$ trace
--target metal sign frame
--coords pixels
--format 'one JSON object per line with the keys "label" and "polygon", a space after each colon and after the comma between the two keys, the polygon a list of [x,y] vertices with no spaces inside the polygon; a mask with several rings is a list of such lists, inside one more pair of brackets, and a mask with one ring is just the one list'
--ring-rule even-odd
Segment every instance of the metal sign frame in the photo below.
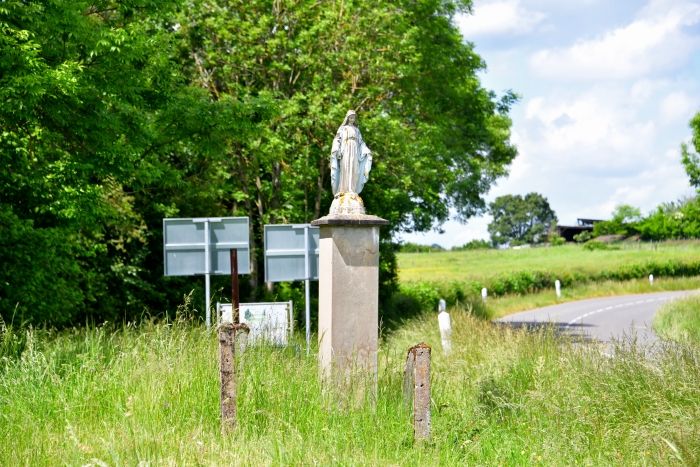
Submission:
{"label": "metal sign frame", "polygon": [[239,259],[238,274],[246,274],[250,273],[250,249],[249,244],[250,222],[248,217],[214,217],[210,218],[163,218],[164,276],[175,276],[205,275],[205,304],[207,329],[211,326],[210,275],[230,275],[232,271],[230,261],[232,248],[237,250]]}
{"label": "metal sign frame", "polygon": [[306,224],[275,224],[264,226],[264,245],[265,281],[272,282],[284,282],[302,280],[318,280],[319,252],[319,245],[320,229]]}
{"label": "metal sign frame", "polygon": [[306,300],[305,323],[307,347],[310,343],[310,280],[318,280],[319,268],[320,229],[309,224],[275,224],[264,226],[264,250],[265,280],[271,282],[282,282],[300,280],[305,280],[305,296]]}

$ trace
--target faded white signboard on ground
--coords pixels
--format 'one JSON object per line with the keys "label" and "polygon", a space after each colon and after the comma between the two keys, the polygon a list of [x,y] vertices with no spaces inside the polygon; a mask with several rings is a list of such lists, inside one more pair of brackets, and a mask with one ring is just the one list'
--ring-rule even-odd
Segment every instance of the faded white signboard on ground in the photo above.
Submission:
{"label": "faded white signboard on ground", "polygon": [[187,218],[163,219],[164,269],[165,276],[205,275],[206,322],[208,327],[211,321],[210,308],[210,275],[231,275],[230,250],[235,249],[238,253],[238,274],[250,274],[249,245],[249,217],[222,217],[220,218]]}
{"label": "faded white signboard on ground", "polygon": [[281,282],[301,280],[305,281],[306,306],[305,317],[306,335],[307,345],[310,340],[310,290],[309,281],[319,279],[319,245],[320,229],[306,224],[276,224],[264,226],[264,240],[265,280],[269,282]]}
{"label": "faded white signboard on ground", "polygon": [[[245,324],[249,327],[250,333],[248,338],[251,343],[262,342],[280,346],[287,346],[293,331],[293,307],[291,302],[247,303],[241,303],[239,307],[239,317],[240,323]],[[231,303],[218,303],[217,308],[217,317],[221,316],[220,323],[233,323],[233,312]]]}

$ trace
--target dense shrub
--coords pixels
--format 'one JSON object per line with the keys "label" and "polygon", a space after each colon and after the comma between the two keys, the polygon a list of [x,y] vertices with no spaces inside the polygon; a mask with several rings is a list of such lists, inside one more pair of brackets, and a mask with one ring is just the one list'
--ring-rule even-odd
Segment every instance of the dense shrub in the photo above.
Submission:
{"label": "dense shrub", "polygon": [[562,237],[556,232],[552,232],[549,236],[549,242],[554,246],[560,246],[565,244],[566,240]]}
{"label": "dense shrub", "polygon": [[10,209],[0,209],[0,310],[12,310],[7,313],[6,321],[24,322],[39,314],[52,324],[63,324],[74,318],[85,298],[83,290],[85,278],[79,262],[79,257],[82,252],[75,236],[59,228],[35,228],[32,220],[20,220]]}
{"label": "dense shrub", "polygon": [[590,240],[583,245],[584,249],[589,251],[600,250],[612,250],[619,249],[619,247],[610,245],[596,240]]}
{"label": "dense shrub", "polygon": [[584,243],[590,240],[591,238],[591,233],[588,231],[584,231],[572,237],[578,243]]}
{"label": "dense shrub", "polygon": [[478,240],[473,240],[461,246],[451,248],[452,251],[466,251],[484,249],[488,249],[492,247],[491,241],[484,240],[480,240],[476,239]]}
{"label": "dense shrub", "polygon": [[424,253],[437,252],[444,251],[444,249],[438,245],[423,245],[410,242],[407,242],[400,245],[399,252],[406,253]]}
{"label": "dense shrub", "polygon": [[664,203],[646,217],[642,217],[639,210],[630,206],[619,206],[613,214],[613,219],[596,223],[593,230],[593,237],[604,235],[622,235],[626,236],[639,235],[646,240],[687,239],[700,238],[700,201],[697,196],[673,202]]}
{"label": "dense shrub", "polygon": [[696,197],[692,199],[679,201],[678,203],[667,203],[658,207],[656,211],[652,213],[641,222],[638,228],[640,235],[645,239],[655,240],[687,238],[700,238],[700,203]]}

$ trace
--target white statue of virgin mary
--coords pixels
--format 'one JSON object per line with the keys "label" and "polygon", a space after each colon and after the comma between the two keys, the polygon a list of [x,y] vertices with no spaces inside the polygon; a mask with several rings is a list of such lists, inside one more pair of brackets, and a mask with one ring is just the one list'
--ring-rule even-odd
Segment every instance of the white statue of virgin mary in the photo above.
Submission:
{"label": "white statue of virgin mary", "polygon": [[359,194],[368,180],[372,164],[372,156],[371,152],[363,140],[357,121],[356,112],[349,110],[332,143],[330,164],[331,170],[331,180],[332,190],[335,199],[331,208],[331,214],[352,214],[359,213],[364,214],[364,206]]}

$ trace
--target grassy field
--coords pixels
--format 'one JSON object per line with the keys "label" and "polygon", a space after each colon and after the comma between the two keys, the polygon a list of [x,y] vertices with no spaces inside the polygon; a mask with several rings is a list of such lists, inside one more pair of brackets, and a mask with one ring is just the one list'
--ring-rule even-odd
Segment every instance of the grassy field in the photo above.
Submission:
{"label": "grassy field", "polygon": [[[575,344],[555,337],[547,329],[537,333],[505,329],[475,318],[467,311],[455,309],[452,313],[454,354],[448,358],[442,355],[435,314],[421,315],[382,340],[376,401],[355,405],[352,391],[336,394],[319,384],[316,355],[259,347],[246,351],[239,383],[239,427],[233,436],[220,435],[216,336],[189,322],[149,324],[112,331],[102,328],[53,333],[28,330],[23,345],[3,334],[4,352],[0,365],[0,466],[46,466],[333,465],[354,466],[537,465],[560,466],[698,465],[700,454],[700,349],[678,345],[648,357],[634,347],[619,347],[611,360],[598,345]],[[421,340],[433,345],[432,389],[432,441],[422,446],[413,446],[409,414],[401,399],[402,371],[407,347]],[[23,348],[20,358],[10,354]]]}
{"label": "grassy field", "polygon": [[680,342],[691,342],[700,343],[700,295],[693,295],[683,298],[674,300],[664,305],[657,313],[654,318],[654,328],[657,333],[665,338]]}
{"label": "grassy field", "polygon": [[619,250],[607,250],[587,251],[578,245],[570,245],[512,250],[485,250],[432,253],[398,253],[399,277],[402,282],[423,281],[458,281],[479,280],[518,270],[577,271],[588,272],[615,268],[628,263],[653,260],[662,261],[673,259],[684,261],[700,259],[700,241],[670,241],[652,245],[647,243],[642,244],[640,250],[638,245],[624,246]]}

